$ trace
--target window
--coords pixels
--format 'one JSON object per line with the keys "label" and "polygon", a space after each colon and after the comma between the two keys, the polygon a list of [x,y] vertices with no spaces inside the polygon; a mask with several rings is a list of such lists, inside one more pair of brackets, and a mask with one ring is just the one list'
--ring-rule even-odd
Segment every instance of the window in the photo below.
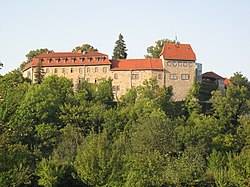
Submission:
{"label": "window", "polygon": [[98,67],[95,67],[95,71],[97,74],[98,70]]}
{"label": "window", "polygon": [[100,57],[98,57],[95,59],[97,63],[98,62],[100,61]]}
{"label": "window", "polygon": [[189,67],[192,67],[193,65],[193,63],[191,62],[189,62]]}
{"label": "window", "polygon": [[178,63],[178,66],[182,66],[182,62],[180,60]]}
{"label": "window", "polygon": [[63,58],[63,63],[66,63],[67,59],[68,58]]}
{"label": "window", "polygon": [[107,72],[107,68],[105,67],[103,67],[103,72],[106,73]]}
{"label": "window", "polygon": [[171,64],[171,61],[168,61],[167,64],[169,66],[171,66],[172,62]]}
{"label": "window", "polygon": [[112,86],[112,91],[115,92],[119,91],[120,89],[120,87],[118,86]]}
{"label": "window", "polygon": [[189,74],[181,74],[181,79],[184,80],[189,80]]}
{"label": "window", "polygon": [[79,68],[79,73],[82,74],[82,68]]}
{"label": "window", "polygon": [[98,83],[98,79],[96,77],[95,79],[95,83]]}
{"label": "window", "polygon": [[62,73],[65,73],[65,68],[62,68]]}
{"label": "window", "polygon": [[162,79],[162,74],[158,74],[158,79]]}
{"label": "window", "polygon": [[90,78],[88,78],[85,80],[89,83],[90,82]]}
{"label": "window", "polygon": [[54,73],[57,73],[57,68],[54,68]]}
{"label": "window", "polygon": [[118,79],[118,74],[116,72],[114,75],[114,79]]}
{"label": "window", "polygon": [[78,78],[78,82],[79,84],[83,81],[82,80],[81,78]]}
{"label": "window", "polygon": [[183,66],[186,67],[187,67],[187,62],[183,62]]}
{"label": "window", "polygon": [[80,62],[83,62],[84,60],[84,58],[80,58]]}
{"label": "window", "polygon": [[75,62],[75,58],[71,58],[71,62],[74,63]]}
{"label": "window", "polygon": [[51,58],[48,58],[47,61],[48,65],[52,60]]}
{"label": "window", "polygon": [[70,71],[72,74],[74,71],[72,67]]}
{"label": "window", "polygon": [[87,58],[87,61],[90,62],[91,62],[91,58]]}
{"label": "window", "polygon": [[139,74],[132,74],[131,78],[134,80],[139,79]]}
{"label": "window", "polygon": [[172,80],[176,80],[177,79],[177,75],[175,74],[170,74],[170,79]]}
{"label": "window", "polygon": [[50,73],[50,69],[48,68],[46,68],[46,73]]}
{"label": "window", "polygon": [[59,63],[59,60],[61,59],[57,58],[56,61],[56,63]]}
{"label": "window", "polygon": [[88,66],[87,71],[88,72],[90,72],[90,68]]}
{"label": "window", "polygon": [[173,61],[173,66],[176,67],[177,65],[176,61]]}

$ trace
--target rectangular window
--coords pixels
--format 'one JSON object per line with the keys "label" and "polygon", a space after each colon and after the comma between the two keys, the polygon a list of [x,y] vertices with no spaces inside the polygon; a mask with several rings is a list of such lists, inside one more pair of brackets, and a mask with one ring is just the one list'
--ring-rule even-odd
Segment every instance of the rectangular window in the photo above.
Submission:
{"label": "rectangular window", "polygon": [[57,73],[57,68],[55,68],[54,71],[54,73]]}
{"label": "rectangular window", "polygon": [[62,73],[65,73],[65,68],[62,68]]}
{"label": "rectangular window", "polygon": [[95,67],[95,71],[97,74],[98,70],[98,67]]}
{"label": "rectangular window", "polygon": [[82,74],[82,68],[79,68],[79,73]]}
{"label": "rectangular window", "polygon": [[158,79],[162,79],[162,74],[158,74]]}
{"label": "rectangular window", "polygon": [[90,68],[88,66],[87,71],[88,72],[90,72]]}
{"label": "rectangular window", "polygon": [[177,80],[177,74],[170,74],[170,79],[173,80]]}
{"label": "rectangular window", "polygon": [[98,78],[95,78],[95,83],[98,83]]}
{"label": "rectangular window", "polygon": [[107,68],[105,67],[103,67],[103,72],[106,73],[107,72]]}
{"label": "rectangular window", "polygon": [[120,89],[120,87],[118,86],[112,86],[112,91],[115,92],[119,91]]}
{"label": "rectangular window", "polygon": [[134,80],[139,79],[139,74],[132,74],[131,78]]}
{"label": "rectangular window", "polygon": [[72,67],[70,71],[72,74],[74,71]]}
{"label": "rectangular window", "polygon": [[181,74],[181,79],[184,80],[189,80],[189,74]]}

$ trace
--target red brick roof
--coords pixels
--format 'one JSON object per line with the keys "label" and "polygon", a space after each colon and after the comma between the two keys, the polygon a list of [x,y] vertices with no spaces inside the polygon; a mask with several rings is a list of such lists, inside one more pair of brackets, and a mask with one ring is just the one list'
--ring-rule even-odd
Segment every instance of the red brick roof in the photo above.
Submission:
{"label": "red brick roof", "polygon": [[217,74],[211,71],[209,72],[204,73],[203,72],[202,77],[207,78],[211,78],[220,79],[224,79],[224,78]]}
{"label": "red brick roof", "polygon": [[164,59],[171,60],[186,60],[195,61],[196,59],[195,53],[193,51],[190,44],[164,44],[163,49],[160,55],[163,55]]}
{"label": "red brick roof", "polygon": [[111,60],[112,66],[111,70],[146,70],[163,70],[162,60],[160,59],[121,59],[117,60]]}
{"label": "red brick roof", "polygon": [[[69,66],[88,65],[110,65],[111,63],[106,54],[103,54],[96,51],[92,52],[89,52],[85,54],[81,53],[73,52],[60,52],[44,53],[37,55],[32,61],[27,64],[26,65],[24,69],[25,70],[31,67],[36,67],[39,61],[42,60],[42,67],[48,67],[55,66],[53,67],[62,66]],[[90,58],[92,59],[89,63],[88,59]]]}

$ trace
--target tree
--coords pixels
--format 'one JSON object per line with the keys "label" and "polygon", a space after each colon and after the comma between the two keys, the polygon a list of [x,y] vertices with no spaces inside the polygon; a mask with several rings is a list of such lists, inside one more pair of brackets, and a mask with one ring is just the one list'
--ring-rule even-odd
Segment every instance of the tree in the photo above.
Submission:
{"label": "tree", "polygon": [[30,61],[31,60],[38,55],[42,53],[50,53],[54,51],[52,50],[50,50],[46,48],[40,48],[42,49],[38,49],[29,51],[28,55],[27,53],[26,55],[27,61]]}
{"label": "tree", "polygon": [[3,64],[0,60],[0,69],[2,69],[3,65]]}
{"label": "tree", "polygon": [[147,53],[149,54],[145,55],[145,58],[159,58],[160,54],[162,51],[164,44],[170,43],[174,43],[177,41],[173,40],[166,39],[162,39],[155,42],[156,45],[155,46],[151,46],[147,48]]}
{"label": "tree", "polygon": [[119,38],[115,43],[115,47],[114,47],[112,59],[125,59],[127,58],[127,54],[126,51],[127,51],[125,42],[124,42],[122,34],[119,34]]}
{"label": "tree", "polygon": [[52,50],[50,50],[46,48],[40,48],[42,49],[38,49],[29,51],[28,55],[27,53],[26,56],[27,60],[22,62],[20,66],[19,67],[20,70],[22,71],[25,67],[25,65],[35,57],[40,54],[43,53],[50,53],[54,51]]}
{"label": "tree", "polygon": [[92,46],[88,44],[84,44],[80,46],[76,46],[72,51],[73,52],[77,52],[81,51],[81,53],[85,52],[98,51],[98,49],[93,47],[94,46]]}
{"label": "tree", "polygon": [[35,78],[35,82],[38,84],[42,84],[41,83],[44,77],[45,73],[43,69],[42,68],[42,63],[40,60],[37,65],[36,69],[34,73]]}

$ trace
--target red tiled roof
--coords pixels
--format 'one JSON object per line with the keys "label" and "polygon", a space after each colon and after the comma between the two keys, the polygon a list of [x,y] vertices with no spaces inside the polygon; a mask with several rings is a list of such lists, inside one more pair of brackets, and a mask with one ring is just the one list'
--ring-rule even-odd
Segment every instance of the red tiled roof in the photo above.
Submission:
{"label": "red tiled roof", "polygon": [[186,60],[195,61],[196,59],[195,53],[193,51],[190,44],[164,44],[163,49],[160,55],[163,55],[164,59],[173,60]]}
{"label": "red tiled roof", "polygon": [[224,79],[224,78],[217,74],[211,71],[209,72],[204,73],[203,72],[202,77],[207,78],[211,78],[220,79]]}
{"label": "red tiled roof", "polygon": [[[60,52],[44,53],[37,55],[32,61],[27,64],[26,65],[24,69],[25,70],[31,67],[36,67],[40,59],[41,61],[42,59],[42,67],[48,67],[55,66],[53,67],[62,66],[69,66],[88,65],[110,65],[111,63],[106,54],[103,54],[95,51],[93,52],[89,52],[85,54],[81,53],[73,52]],[[103,61],[99,59],[100,60],[96,61],[96,57],[105,58]],[[90,62],[88,62],[88,58],[92,57],[90,58],[92,58]],[[73,63],[71,60],[72,58],[75,59]],[[56,62],[58,58],[59,60],[60,61]],[[50,59],[50,62],[47,61]],[[65,63],[64,60],[64,59],[66,59]],[[81,59],[84,59],[82,62]]]}
{"label": "red tiled roof", "polygon": [[118,60],[111,60],[112,66],[111,70],[163,70],[162,60],[160,59],[120,59]]}
{"label": "red tiled roof", "polygon": [[230,80],[228,78],[224,78],[224,83],[227,88],[230,84]]}

